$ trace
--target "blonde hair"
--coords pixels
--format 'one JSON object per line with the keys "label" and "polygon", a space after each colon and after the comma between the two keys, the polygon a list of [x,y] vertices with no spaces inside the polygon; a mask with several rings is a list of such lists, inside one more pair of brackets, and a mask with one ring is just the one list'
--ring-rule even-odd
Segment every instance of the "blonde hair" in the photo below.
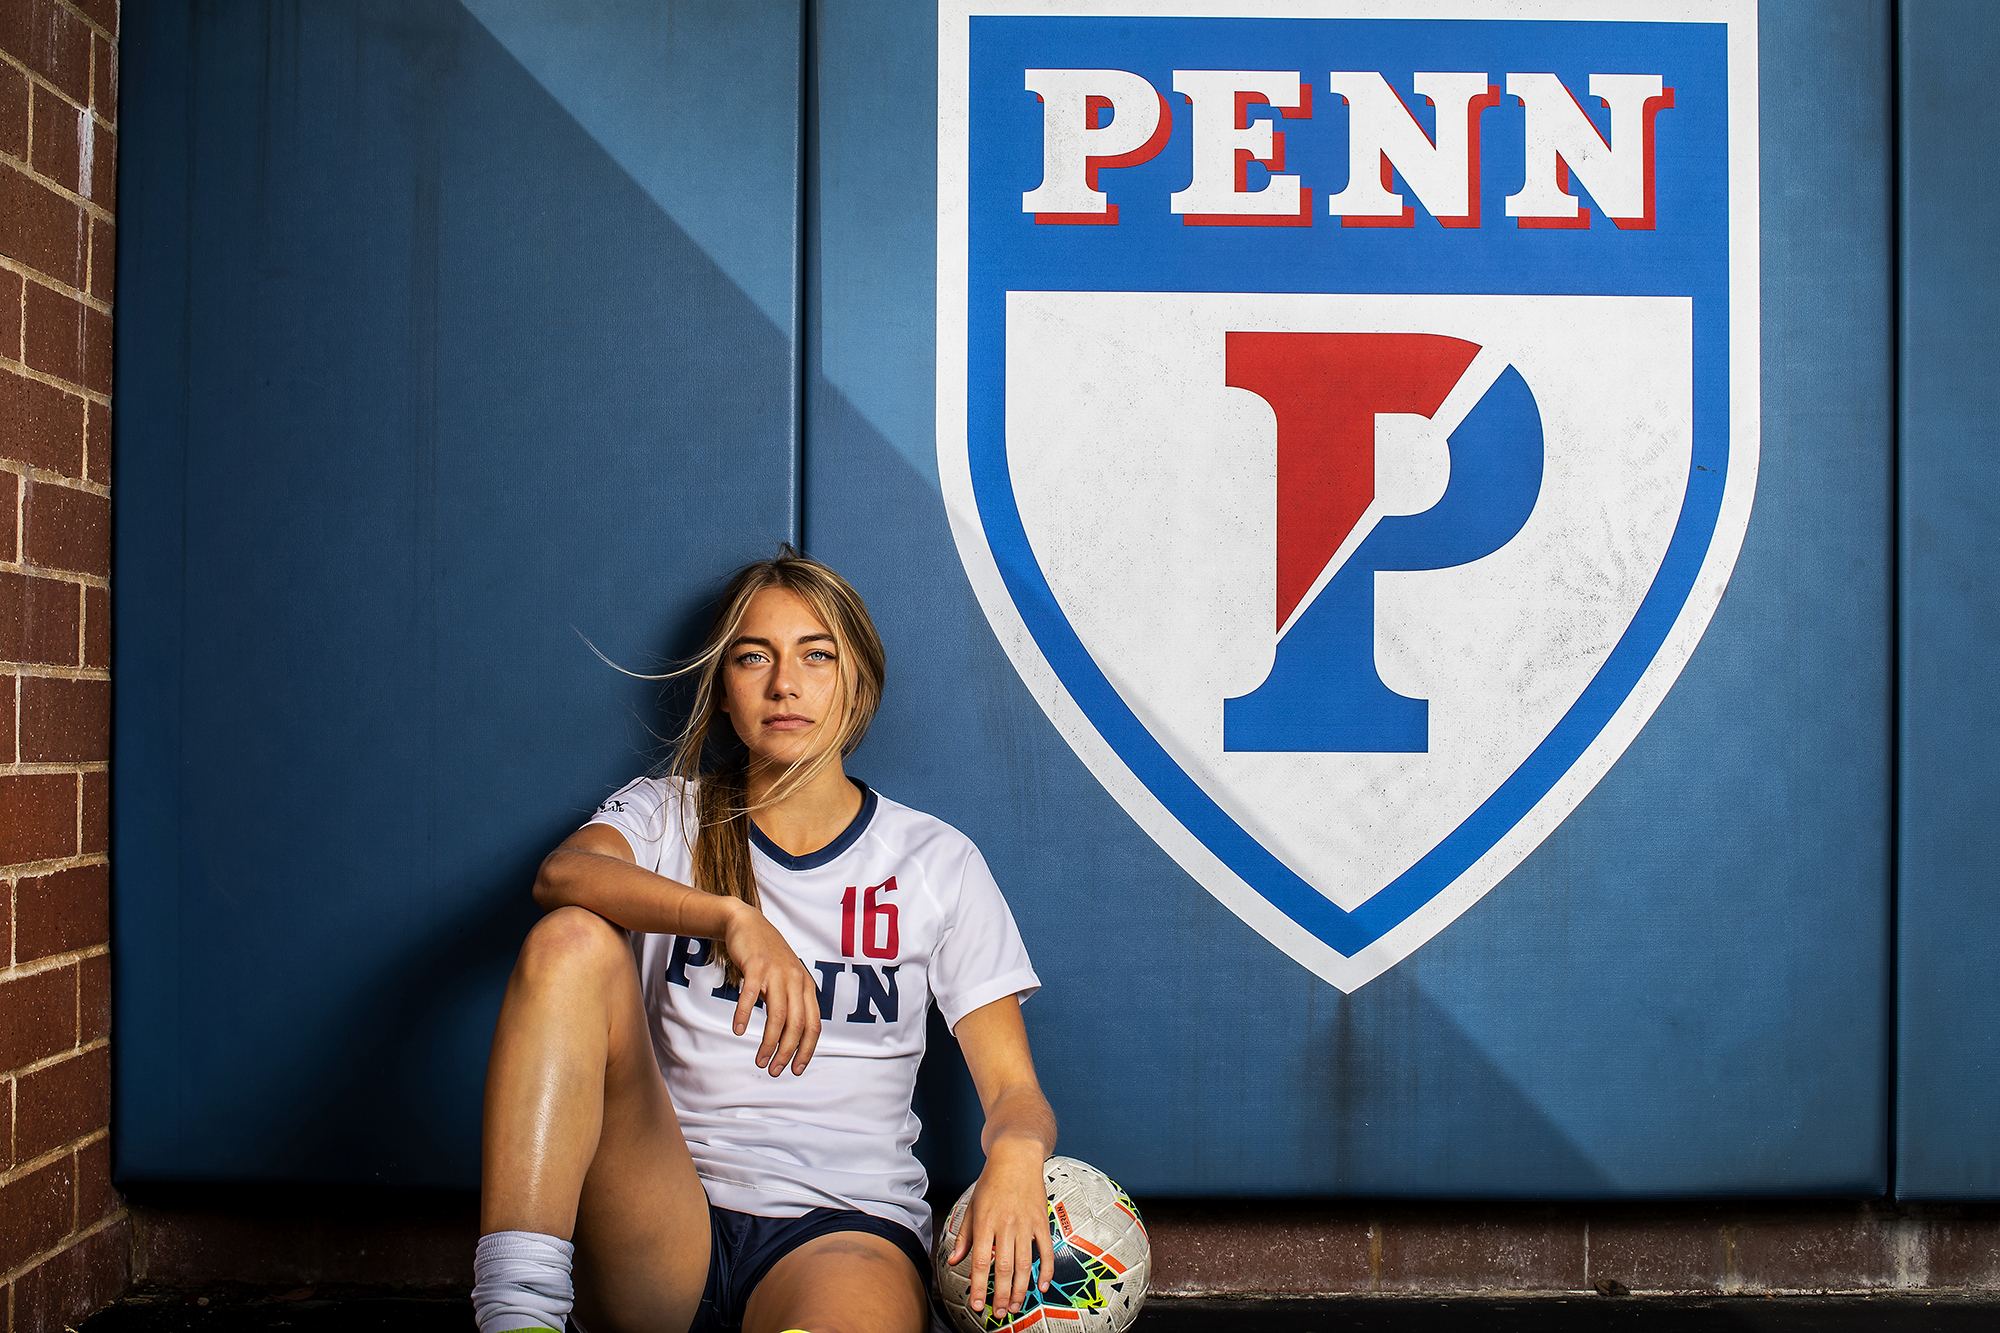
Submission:
{"label": "blonde hair", "polygon": [[[886,664],[880,637],[859,594],[836,571],[784,544],[775,557],[738,568],[725,586],[701,652],[670,674],[694,676],[695,688],[690,716],[676,739],[665,769],[695,792],[695,827],[687,831],[695,888],[760,906],[749,841],[752,812],[783,802],[859,746],[882,698]],[[772,588],[787,590],[802,600],[834,638],[840,688],[830,717],[841,718],[836,743],[788,766],[759,803],[749,804],[747,792],[747,753],[723,707],[722,672],[753,597]],[[742,974],[720,938],[713,943],[729,984],[739,984]]]}

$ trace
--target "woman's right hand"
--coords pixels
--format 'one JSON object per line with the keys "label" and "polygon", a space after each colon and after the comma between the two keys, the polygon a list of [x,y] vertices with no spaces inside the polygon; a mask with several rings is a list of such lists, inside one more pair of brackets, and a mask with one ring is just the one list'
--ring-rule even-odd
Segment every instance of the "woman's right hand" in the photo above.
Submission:
{"label": "woman's right hand", "polygon": [[766,1011],[764,1034],[755,1063],[776,1078],[789,1063],[795,1076],[803,1073],[816,1048],[822,1028],[817,991],[809,971],[785,939],[757,907],[738,901],[723,940],[728,956],[743,973],[733,1024],[735,1034],[744,1035],[760,998]]}

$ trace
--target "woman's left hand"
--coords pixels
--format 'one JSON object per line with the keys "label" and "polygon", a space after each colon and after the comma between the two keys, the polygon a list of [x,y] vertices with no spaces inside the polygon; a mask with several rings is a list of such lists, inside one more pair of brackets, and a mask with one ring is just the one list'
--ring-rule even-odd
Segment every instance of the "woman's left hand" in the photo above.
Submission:
{"label": "woman's left hand", "polygon": [[1039,1290],[1049,1289],[1053,1256],[1044,1173],[1045,1147],[1037,1138],[1007,1135],[992,1142],[984,1168],[974,1188],[964,1223],[948,1262],[955,1265],[968,1253],[972,1254],[970,1309],[977,1312],[984,1308],[990,1268],[994,1304],[1011,1312],[1020,1312],[1026,1300],[1036,1251],[1041,1259]]}

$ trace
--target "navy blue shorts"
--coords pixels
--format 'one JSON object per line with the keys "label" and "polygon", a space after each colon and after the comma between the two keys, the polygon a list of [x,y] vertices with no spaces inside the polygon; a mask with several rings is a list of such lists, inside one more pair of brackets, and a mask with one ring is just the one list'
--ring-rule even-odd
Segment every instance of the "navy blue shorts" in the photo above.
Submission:
{"label": "navy blue shorts", "polygon": [[818,1208],[798,1217],[763,1217],[711,1206],[711,1257],[701,1302],[688,1333],[737,1333],[748,1299],[768,1271],[787,1254],[821,1235],[838,1232],[863,1232],[888,1238],[908,1256],[928,1289],[929,1257],[916,1233],[901,1224],[853,1210]]}

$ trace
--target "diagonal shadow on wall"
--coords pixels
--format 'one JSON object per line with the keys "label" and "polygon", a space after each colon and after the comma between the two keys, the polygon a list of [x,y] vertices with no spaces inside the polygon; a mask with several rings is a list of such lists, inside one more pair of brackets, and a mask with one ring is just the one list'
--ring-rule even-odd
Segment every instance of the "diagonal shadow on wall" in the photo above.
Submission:
{"label": "diagonal shadow on wall", "polygon": [[[118,1170],[121,1179],[470,1185],[476,1178],[479,1087],[500,986],[533,911],[526,892],[536,861],[606,794],[656,758],[658,687],[609,672],[577,636],[638,671],[684,650],[717,575],[793,534],[793,354],[789,332],[776,328],[476,21],[448,0],[154,8],[130,26],[126,89],[134,151],[185,169],[139,179],[124,201],[131,226],[157,235],[184,224],[183,265],[121,312],[120,642],[117,790]],[[178,699],[144,696],[150,682],[178,679]],[[774,145],[772,170],[792,171],[791,145]]]}

